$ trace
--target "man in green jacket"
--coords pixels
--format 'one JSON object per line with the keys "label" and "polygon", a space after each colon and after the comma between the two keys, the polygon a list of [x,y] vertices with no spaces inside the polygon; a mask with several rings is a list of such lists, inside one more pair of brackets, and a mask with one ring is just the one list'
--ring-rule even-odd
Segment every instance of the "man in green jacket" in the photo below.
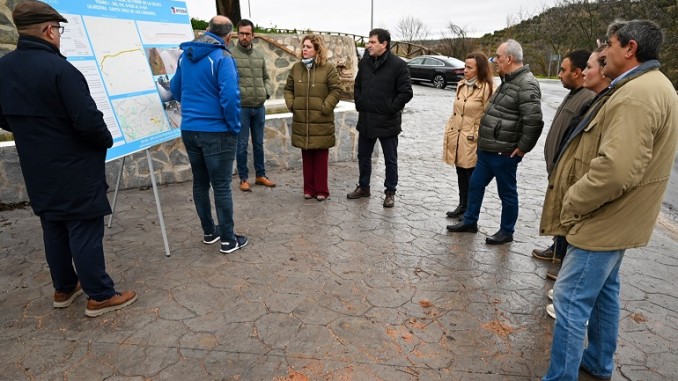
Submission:
{"label": "man in green jacket", "polygon": [[265,56],[258,50],[254,48],[252,43],[254,36],[254,25],[250,20],[242,19],[238,24],[238,42],[232,52],[232,56],[236,61],[239,77],[239,83],[241,99],[241,112],[240,116],[242,128],[239,135],[236,155],[237,169],[240,180],[240,190],[245,191],[252,191],[247,177],[249,173],[247,162],[249,138],[251,132],[253,151],[253,157],[256,177],[255,184],[274,188],[276,184],[267,177],[264,162],[264,148],[263,143],[265,120],[265,111],[264,102],[271,96],[272,88],[266,66]]}

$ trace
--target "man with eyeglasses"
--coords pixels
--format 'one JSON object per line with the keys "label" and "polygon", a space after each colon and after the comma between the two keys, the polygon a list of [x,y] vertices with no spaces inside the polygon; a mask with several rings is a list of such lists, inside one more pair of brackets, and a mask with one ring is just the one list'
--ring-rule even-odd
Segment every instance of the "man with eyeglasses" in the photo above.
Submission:
{"label": "man with eyeglasses", "polygon": [[241,109],[240,113],[241,127],[238,139],[236,159],[241,191],[252,191],[248,178],[249,173],[247,163],[249,139],[251,135],[255,173],[255,184],[272,188],[277,185],[267,177],[264,162],[264,145],[263,141],[265,121],[265,111],[264,102],[269,98],[273,91],[267,70],[265,57],[252,43],[254,36],[254,25],[250,20],[242,19],[238,24],[238,41],[232,55],[236,62],[239,78],[239,84],[241,99]]}
{"label": "man with eyeglasses", "polygon": [[104,216],[112,212],[106,194],[105,162],[106,150],[113,145],[112,137],[91,95],[85,77],[59,53],[61,34],[65,31],[59,22],[69,22],[48,4],[38,1],[25,1],[17,4],[11,13],[19,34],[17,49],[0,58],[0,127],[13,133],[22,171],[32,208],[41,221],[46,256],[54,288],[53,308],[69,307],[83,291],[89,296],[85,312],[86,316],[93,317],[128,306],[138,298],[134,291],[116,292],[113,281],[106,271],[102,240],[104,233]]}

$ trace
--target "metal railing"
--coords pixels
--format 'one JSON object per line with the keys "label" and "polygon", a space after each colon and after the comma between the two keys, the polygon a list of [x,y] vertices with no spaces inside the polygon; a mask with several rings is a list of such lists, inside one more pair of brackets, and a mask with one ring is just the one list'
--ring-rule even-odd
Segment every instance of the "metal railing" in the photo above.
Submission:
{"label": "metal railing", "polygon": [[[393,53],[406,58],[413,58],[422,55],[439,55],[440,53],[421,45],[409,42],[401,41],[391,41],[391,50]],[[262,33],[295,34],[312,33],[324,35],[347,36],[352,38],[355,42],[356,46],[365,46],[365,44],[369,39],[369,37],[347,33],[337,32],[303,30],[291,29],[271,28]]]}

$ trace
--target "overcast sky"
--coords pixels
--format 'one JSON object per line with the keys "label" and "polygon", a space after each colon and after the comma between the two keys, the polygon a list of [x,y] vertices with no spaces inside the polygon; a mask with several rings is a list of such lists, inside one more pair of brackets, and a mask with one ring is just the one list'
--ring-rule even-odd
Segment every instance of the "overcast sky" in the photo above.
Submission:
{"label": "overcast sky", "polygon": [[[552,7],[558,0],[467,0],[463,1],[443,0],[272,0],[240,0],[242,18],[250,18],[257,26],[266,27],[351,33],[359,35],[367,35],[370,29],[372,1],[374,5],[373,26],[389,29],[396,40],[397,36],[396,27],[399,21],[408,16],[416,18],[427,24],[432,37],[439,37],[451,22],[463,28],[471,36],[478,36],[505,28],[508,20],[539,14],[544,7]],[[190,17],[207,20],[216,14],[214,0],[185,0]]]}

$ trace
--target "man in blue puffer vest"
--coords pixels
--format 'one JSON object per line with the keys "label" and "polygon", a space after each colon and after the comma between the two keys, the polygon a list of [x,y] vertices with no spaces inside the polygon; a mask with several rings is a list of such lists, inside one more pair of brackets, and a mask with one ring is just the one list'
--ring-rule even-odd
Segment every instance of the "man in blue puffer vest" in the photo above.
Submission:
{"label": "man in blue puffer vest", "polygon": [[[171,81],[171,90],[175,99],[181,103],[182,117],[182,139],[186,147],[193,175],[193,193],[194,201],[204,234],[203,243],[211,244],[221,241],[220,252],[227,254],[235,251],[248,244],[246,236],[236,235],[234,231],[231,179],[240,127],[240,96],[236,64],[227,47],[230,42],[233,25],[229,19],[223,16],[216,16],[211,19],[206,33],[193,41],[181,43],[180,47],[183,51],[177,70]],[[213,221],[209,193],[210,185],[213,189],[218,226]]]}

